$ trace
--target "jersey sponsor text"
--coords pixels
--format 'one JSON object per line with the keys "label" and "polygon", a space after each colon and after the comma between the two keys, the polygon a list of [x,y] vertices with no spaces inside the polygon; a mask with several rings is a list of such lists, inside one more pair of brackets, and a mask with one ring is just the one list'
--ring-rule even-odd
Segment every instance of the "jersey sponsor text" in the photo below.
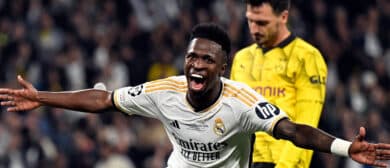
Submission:
{"label": "jersey sponsor text", "polygon": [[220,152],[224,150],[228,145],[225,141],[221,143],[217,142],[216,143],[210,142],[206,143],[198,142],[192,139],[187,140],[183,140],[173,133],[172,134],[173,136],[177,142],[181,147],[181,152],[182,156],[189,160],[199,162],[206,162],[210,161],[217,160],[220,158]]}
{"label": "jersey sponsor text", "polygon": [[254,88],[256,91],[257,92],[264,96],[269,97],[275,96],[278,97],[285,97],[286,95],[286,88],[282,87],[265,86],[258,86]]}

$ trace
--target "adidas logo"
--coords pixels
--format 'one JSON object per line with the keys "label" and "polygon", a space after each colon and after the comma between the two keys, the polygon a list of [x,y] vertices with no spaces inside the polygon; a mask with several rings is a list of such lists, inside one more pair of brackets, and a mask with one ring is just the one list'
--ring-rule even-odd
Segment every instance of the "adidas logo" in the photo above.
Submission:
{"label": "adidas logo", "polygon": [[171,122],[170,125],[178,129],[180,129],[180,128],[179,124],[177,120],[175,120]]}

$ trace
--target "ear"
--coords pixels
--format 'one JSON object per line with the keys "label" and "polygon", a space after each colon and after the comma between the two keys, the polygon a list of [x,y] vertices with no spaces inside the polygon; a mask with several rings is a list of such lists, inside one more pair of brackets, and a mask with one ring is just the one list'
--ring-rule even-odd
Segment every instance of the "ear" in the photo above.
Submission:
{"label": "ear", "polygon": [[280,15],[280,18],[282,22],[286,24],[288,21],[289,14],[288,10],[284,10]]}
{"label": "ear", "polygon": [[221,67],[221,70],[219,75],[222,76],[224,75],[226,70],[227,64],[228,63],[224,63]]}

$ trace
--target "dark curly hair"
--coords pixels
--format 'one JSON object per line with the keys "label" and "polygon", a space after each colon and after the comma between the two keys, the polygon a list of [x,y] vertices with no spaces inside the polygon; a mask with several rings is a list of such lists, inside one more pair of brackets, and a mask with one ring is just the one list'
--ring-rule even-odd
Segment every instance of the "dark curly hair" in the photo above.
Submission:
{"label": "dark curly hair", "polygon": [[191,40],[195,38],[204,38],[215,42],[221,45],[223,51],[225,51],[226,57],[228,61],[229,59],[229,57],[228,57],[231,50],[231,42],[229,37],[227,33],[223,28],[218,25],[214,23],[201,23],[197,25],[192,29],[190,41]]}
{"label": "dark curly hair", "polygon": [[245,0],[246,4],[248,4],[254,6],[259,6],[265,3],[269,3],[272,8],[275,14],[279,15],[280,14],[285,10],[289,10],[290,6],[290,0]]}

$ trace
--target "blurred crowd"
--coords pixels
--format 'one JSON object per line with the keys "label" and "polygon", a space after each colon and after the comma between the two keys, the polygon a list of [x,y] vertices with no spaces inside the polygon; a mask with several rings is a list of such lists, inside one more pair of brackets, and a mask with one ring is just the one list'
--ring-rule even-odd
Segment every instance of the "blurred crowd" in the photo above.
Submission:
{"label": "blurred crowd", "polygon": [[[200,22],[216,22],[227,29],[232,40],[233,53],[251,43],[245,16],[245,6],[242,0],[51,0],[0,0],[0,87],[19,87],[15,77],[20,74],[30,81],[40,90],[59,91],[92,88],[96,82],[104,82],[109,90],[124,86],[133,86],[151,80],[182,74],[183,58],[192,26]],[[319,128],[351,141],[357,133],[359,126],[365,126],[368,132],[367,139],[374,142],[380,141],[390,143],[390,0],[293,0],[290,12],[289,26],[293,33],[308,41],[320,49],[328,66],[327,97]],[[0,167],[21,168],[36,168],[55,167],[59,168],[94,167],[160,168],[165,166],[165,162],[171,150],[171,146],[160,123],[156,120],[134,116],[130,117],[118,112],[108,111],[100,115],[73,112],[56,108],[43,107],[32,111],[17,113],[9,113],[2,109],[0,115]],[[328,154],[315,153],[311,168],[364,168],[349,159],[332,156]]]}

